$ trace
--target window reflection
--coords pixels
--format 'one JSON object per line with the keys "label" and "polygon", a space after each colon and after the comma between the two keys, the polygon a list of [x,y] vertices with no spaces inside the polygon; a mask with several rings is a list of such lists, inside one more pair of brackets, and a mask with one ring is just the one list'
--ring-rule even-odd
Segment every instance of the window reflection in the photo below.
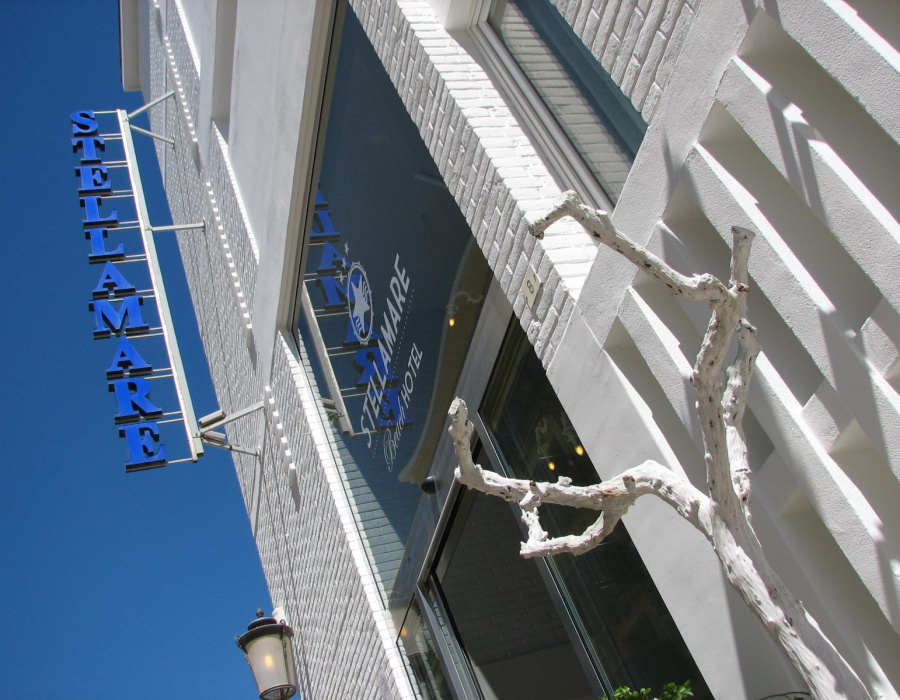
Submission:
{"label": "window reflection", "polygon": [[318,189],[304,267],[298,328],[329,417],[333,419],[330,440],[371,559],[384,591],[390,596],[422,492],[418,486],[428,474],[477,322],[491,271],[464,218],[352,9],[348,7],[343,28]]}
{"label": "window reflection", "polygon": [[408,660],[417,686],[423,698],[430,700],[454,700],[441,665],[436,646],[430,630],[424,622],[417,600],[413,600],[399,633],[398,644]]}
{"label": "window reflection", "polygon": [[[541,575],[538,562],[519,556],[520,530],[510,506],[500,499],[471,491],[464,495],[455,516],[453,526],[436,567],[436,578],[454,627],[482,696],[487,700],[588,700],[595,697],[570,635],[562,623],[557,603]],[[475,454],[475,460],[488,467],[486,455]]]}

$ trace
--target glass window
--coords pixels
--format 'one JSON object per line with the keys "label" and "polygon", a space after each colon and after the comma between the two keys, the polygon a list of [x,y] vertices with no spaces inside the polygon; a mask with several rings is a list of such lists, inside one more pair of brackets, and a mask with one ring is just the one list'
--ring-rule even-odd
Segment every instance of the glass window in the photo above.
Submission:
{"label": "glass window", "polygon": [[333,442],[374,567],[386,591],[390,592],[422,491],[418,486],[427,477],[470,342],[491,272],[462,215],[351,8],[346,9],[313,220],[305,262],[298,326],[328,413],[334,419]]}
{"label": "glass window", "polygon": [[[438,589],[482,697],[491,700],[586,700],[597,696],[575,649],[581,642],[573,636],[561,620],[558,597],[548,587],[541,573],[541,563],[519,556],[521,530],[509,505],[500,499],[471,491],[463,495],[450,532],[437,563],[432,583]],[[481,465],[490,466],[485,454],[474,456]]]}
{"label": "glass window", "polygon": [[453,700],[453,696],[440,659],[438,647],[430,629],[424,619],[417,600],[413,599],[399,632],[398,645],[408,660],[414,681],[423,697],[429,700]]}
{"label": "glass window", "polygon": [[[548,561],[593,657],[613,688],[625,685],[635,688],[649,687],[658,693],[664,684],[690,679],[697,699],[711,696],[694,662],[626,530],[621,522],[611,536],[595,549],[581,556],[561,555]],[[503,468],[518,478],[554,481],[560,476],[569,476],[577,486],[598,483],[599,478],[574,429],[559,402],[532,347],[517,323],[512,323],[482,406],[481,416],[493,437]],[[553,506],[541,507],[542,526],[553,536],[581,532],[598,517],[596,511]]]}
{"label": "glass window", "polygon": [[549,0],[496,0],[491,9],[488,22],[539,97],[575,148],[612,203],[617,201],[646,130],[646,124],[639,113]]}

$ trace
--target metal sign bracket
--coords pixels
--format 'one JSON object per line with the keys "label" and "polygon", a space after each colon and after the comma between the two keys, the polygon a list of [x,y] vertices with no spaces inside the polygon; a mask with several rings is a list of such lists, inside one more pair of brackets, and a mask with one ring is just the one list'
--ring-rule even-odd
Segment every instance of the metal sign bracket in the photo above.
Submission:
{"label": "metal sign bracket", "polygon": [[131,119],[158,104],[175,95],[175,91],[173,90],[150,102],[134,111],[127,114],[127,118],[130,129],[137,132],[167,143],[174,147],[175,143],[174,139],[142,128],[135,125],[130,122]]}
{"label": "metal sign bracket", "polygon": [[199,429],[195,436],[205,444],[209,446],[249,455],[260,458],[260,449],[253,450],[242,446],[229,443],[226,434],[214,431],[218,428],[264,408],[265,403],[261,401],[228,415],[221,409],[201,418],[197,422]]}
{"label": "metal sign bracket", "polygon": [[205,230],[206,226],[206,221],[204,220],[198,223],[188,224],[178,224],[159,226],[151,226],[150,228],[153,233],[172,231],[191,230]]}
{"label": "metal sign bracket", "polygon": [[[186,434],[191,454],[191,461],[195,462],[203,456],[204,444],[197,433],[197,424],[167,297],[158,255],[154,239],[154,228],[151,224],[142,184],[130,127],[130,118],[171,96],[167,94],[129,114],[122,110],[116,110],[137,217],[137,226],[140,230],[152,287],[155,293],[161,328],[169,358],[172,378],[174,382]],[[189,224],[180,226],[196,227],[196,224]],[[155,227],[163,230],[167,227]]]}

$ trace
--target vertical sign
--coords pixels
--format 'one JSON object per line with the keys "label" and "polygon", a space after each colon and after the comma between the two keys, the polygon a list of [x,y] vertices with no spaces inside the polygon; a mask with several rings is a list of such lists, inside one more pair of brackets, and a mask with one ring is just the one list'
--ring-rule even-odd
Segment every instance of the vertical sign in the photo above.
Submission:
{"label": "vertical sign", "polygon": [[[102,157],[106,149],[106,139],[100,132],[95,111],[78,111],[71,115],[73,151],[81,157],[75,173],[79,181],[78,196],[85,215],[83,222],[85,237],[89,242],[88,262],[101,270],[89,305],[94,317],[94,339],[115,339],[116,343],[111,362],[106,371],[108,389],[114,396],[117,410],[114,420],[127,447],[126,472],[165,466],[172,462],[195,461],[203,452],[191,406],[172,325],[140,182],[127,114],[119,109],[117,113],[122,143],[139,227],[142,235],[143,251],[136,255],[126,250],[125,242],[110,245],[107,236],[119,226],[118,210],[103,206],[103,197],[122,197],[121,193],[113,190],[109,170]],[[170,460],[160,430],[164,413],[151,396],[150,378],[173,378],[180,407],[178,422],[184,423],[191,452],[189,459]],[[171,366],[154,377],[154,368],[137,347],[138,340],[162,334]],[[122,264],[138,260],[146,260],[152,289],[140,293],[122,272]],[[145,297],[155,300],[161,328],[152,330],[142,315]]]}

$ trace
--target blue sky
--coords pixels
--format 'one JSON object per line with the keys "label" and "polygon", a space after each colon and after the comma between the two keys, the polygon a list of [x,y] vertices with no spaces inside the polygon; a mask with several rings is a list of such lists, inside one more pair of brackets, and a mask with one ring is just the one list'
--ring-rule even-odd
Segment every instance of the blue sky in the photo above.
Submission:
{"label": "blue sky", "polygon": [[[71,151],[69,113],[78,109],[137,108],[143,101],[138,93],[123,93],[119,79],[117,9],[115,0],[6,0],[0,4],[1,102],[6,124],[6,165],[0,195],[8,226],[0,241],[3,332],[0,350],[0,598],[3,611],[3,641],[0,656],[0,698],[255,698],[252,676],[233,640],[262,606],[268,613],[271,605],[230,457],[211,449],[200,462],[125,475],[125,447],[113,424],[114,398],[107,390],[105,372],[115,348],[107,341],[93,341],[88,303],[101,269],[88,265],[74,170],[78,159]],[[172,234],[160,234],[164,271],[190,383],[199,416],[216,408]],[[140,160],[154,225],[169,223],[155,160],[147,156]]]}

